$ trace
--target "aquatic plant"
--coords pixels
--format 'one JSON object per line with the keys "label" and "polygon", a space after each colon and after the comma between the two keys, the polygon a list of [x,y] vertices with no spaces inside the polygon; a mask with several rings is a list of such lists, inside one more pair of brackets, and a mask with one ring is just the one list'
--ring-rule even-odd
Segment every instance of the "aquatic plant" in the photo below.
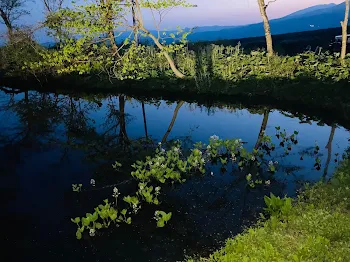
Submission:
{"label": "aquatic plant", "polygon": [[157,222],[157,227],[164,227],[167,222],[171,219],[172,215],[172,214],[171,212],[167,213],[166,213],[163,211],[157,211],[159,210],[155,211],[155,216],[154,218]]}
{"label": "aquatic plant", "polygon": [[72,184],[72,188],[73,192],[81,192],[82,190],[82,184]]}
{"label": "aquatic plant", "polygon": [[[230,166],[240,171],[247,170],[260,170],[274,174],[277,170],[278,162],[264,159],[265,154],[271,156],[270,152],[276,149],[272,141],[271,137],[264,135],[259,138],[258,147],[249,152],[244,148],[244,142],[240,139],[220,139],[218,136],[214,135],[209,138],[209,143],[205,144],[201,142],[196,143],[192,149],[186,150],[182,147],[180,141],[176,141],[166,149],[160,142],[155,150],[154,155],[148,156],[143,160],[138,160],[130,166],[133,168],[130,174],[138,183],[137,191],[132,195],[123,196],[123,200],[128,207],[119,211],[118,203],[118,199],[120,195],[118,188],[114,187],[112,196],[115,200],[114,203],[109,203],[107,198],[104,202],[104,205],[99,205],[93,214],[87,213],[85,217],[72,219],[77,226],[76,238],[81,239],[84,231],[89,230],[90,236],[95,236],[101,228],[107,228],[112,224],[124,223],[131,224],[131,214],[137,214],[144,204],[160,205],[161,184],[167,184],[184,183],[187,179],[196,175],[202,176],[206,174],[209,168],[210,175],[214,175],[210,168],[211,166],[219,164],[224,172]],[[246,175],[247,186],[254,188],[259,185],[270,186],[270,180],[264,180],[260,173],[256,171],[253,175],[250,173]],[[166,213],[165,211],[157,210],[154,217],[157,222],[157,227],[164,227],[170,220],[172,216],[172,212]],[[271,195],[271,198],[266,198],[265,201],[269,201],[271,212],[284,212],[285,209],[284,204],[280,207],[280,201],[285,201]],[[299,133],[295,132],[290,136],[284,131],[278,132],[277,136],[285,143],[292,141],[297,141],[295,136]],[[113,168],[119,170],[122,166],[119,162],[114,162]]]}
{"label": "aquatic plant", "polygon": [[108,199],[106,199],[103,204],[97,205],[99,206],[94,209],[94,213],[86,213],[85,217],[81,217],[72,218],[71,221],[77,225],[76,238],[81,239],[83,234],[85,230],[89,231],[89,235],[93,237],[96,235],[97,231],[103,228],[108,228],[112,223],[115,224],[119,223],[124,222],[131,225],[131,217],[127,217],[127,209],[122,209],[119,213],[118,209],[113,207],[111,203],[108,202]]}

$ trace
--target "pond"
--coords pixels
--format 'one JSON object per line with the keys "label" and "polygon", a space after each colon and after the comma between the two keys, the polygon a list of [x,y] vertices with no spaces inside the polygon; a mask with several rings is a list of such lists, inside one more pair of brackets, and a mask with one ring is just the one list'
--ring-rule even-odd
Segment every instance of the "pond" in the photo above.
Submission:
{"label": "pond", "polygon": [[[90,95],[41,93],[32,91],[13,94],[0,92],[0,166],[2,207],[0,211],[1,235],[5,237],[5,246],[14,261],[30,260],[35,261],[139,261],[182,261],[193,254],[205,255],[222,245],[226,238],[236,235],[256,221],[264,206],[263,197],[271,192],[280,196],[294,196],[305,182],[313,183],[330,177],[342,156],[348,149],[349,130],[336,124],[328,125],[322,123],[331,123],[330,119],[321,119],[266,107],[249,107],[221,104],[205,105],[180,101],[167,101],[149,98],[138,99],[123,95]],[[70,218],[81,217],[108,198],[112,198],[113,188],[117,186],[122,195],[127,195],[137,184],[130,175],[132,163],[153,154],[160,141],[164,146],[177,140],[181,141],[184,152],[198,142],[208,143],[210,137],[225,139],[241,139],[248,152],[252,151],[265,135],[270,136],[276,148],[268,154],[276,166],[276,172],[260,185],[253,187],[247,185],[247,174],[241,170],[225,169],[219,164],[208,164],[204,175],[194,176],[181,183],[163,187],[160,207],[145,204],[138,213],[132,215],[133,222],[129,225],[125,223],[102,230],[94,237],[85,236],[80,241],[75,238],[76,227]],[[172,218],[164,228],[157,228],[154,213],[157,209],[172,212]],[[284,129],[287,136],[294,134],[292,141],[283,143]],[[73,192],[72,184],[82,184],[81,192]],[[117,161],[123,165],[119,170],[112,169],[112,164]]]}

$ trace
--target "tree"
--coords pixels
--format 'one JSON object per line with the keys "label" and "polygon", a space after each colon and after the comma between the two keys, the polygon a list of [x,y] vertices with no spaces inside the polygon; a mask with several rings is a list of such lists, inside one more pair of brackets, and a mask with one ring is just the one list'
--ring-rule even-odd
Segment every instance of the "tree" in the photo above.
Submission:
{"label": "tree", "polygon": [[64,0],[42,0],[45,7],[46,12],[51,13],[56,12],[61,9],[62,9],[62,7]]}
{"label": "tree", "polygon": [[341,56],[341,60],[345,60],[344,59],[346,55],[347,43],[348,36],[347,38],[347,31],[349,16],[349,0],[346,0],[345,3],[346,6],[345,11],[344,21],[341,21],[342,31],[342,43]]}
{"label": "tree", "polygon": [[258,3],[261,15],[263,19],[264,28],[266,41],[268,55],[271,56],[274,54],[272,37],[271,34],[271,30],[269,21],[266,10],[270,3],[277,1],[278,0],[274,0],[270,1],[266,4],[265,5],[265,0],[258,0]]}
{"label": "tree", "polygon": [[[158,50],[156,54],[164,57],[177,77],[183,78],[184,74],[179,71],[171,54],[176,51],[184,48],[184,43],[188,33],[181,30],[177,33],[164,37],[160,30],[160,24],[167,12],[174,7],[188,7],[193,6],[182,0],[127,0],[123,1],[103,0],[98,0],[82,5],[72,4],[72,8],[64,8],[48,15],[45,24],[60,40],[60,49],[55,52],[46,52],[42,54],[43,61],[27,65],[29,69],[33,70],[40,67],[53,68],[58,74],[76,72],[82,74],[94,71],[104,71],[111,78],[116,78],[120,80],[129,79],[143,79],[149,65],[149,61],[145,61],[145,55],[147,51],[144,47],[136,45],[140,35],[151,38]],[[158,33],[154,35],[144,25],[142,11],[145,7],[151,10]],[[182,41],[182,45],[167,44],[164,38],[170,38]],[[132,12],[133,22],[129,24],[128,15]],[[159,21],[155,18],[158,11]],[[134,34],[134,41],[130,40]]]}
{"label": "tree", "polygon": [[0,16],[7,29],[8,35],[10,39],[13,34],[15,27],[14,23],[22,16],[30,13],[24,9],[27,0],[0,0]]}
{"label": "tree", "polygon": [[[140,31],[146,34],[150,38],[163,54],[168,62],[171,68],[175,75],[179,78],[183,78],[186,76],[178,70],[176,66],[174,61],[170,55],[169,52],[161,42],[160,31],[160,24],[163,18],[164,9],[180,6],[188,7],[192,7],[194,5],[187,4],[186,1],[180,0],[165,0],[145,1],[143,2],[139,0],[132,0],[132,2],[135,6],[135,18],[136,22],[134,25],[134,30]],[[156,28],[158,32],[158,36],[153,35],[144,25],[143,17],[141,9],[141,3],[143,7],[150,8]],[[157,23],[153,10],[158,10],[159,16],[159,22]]]}
{"label": "tree", "polygon": [[134,30],[134,41],[137,46],[139,42],[138,36],[138,32],[136,26],[136,7],[135,2],[136,1],[132,0],[132,15]]}

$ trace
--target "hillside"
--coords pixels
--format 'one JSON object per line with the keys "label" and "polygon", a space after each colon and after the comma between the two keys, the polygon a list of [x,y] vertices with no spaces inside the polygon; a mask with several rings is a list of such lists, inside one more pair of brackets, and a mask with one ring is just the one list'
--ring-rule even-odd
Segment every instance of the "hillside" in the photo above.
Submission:
{"label": "hillside", "polygon": [[[281,55],[294,55],[300,53],[304,51],[309,47],[314,51],[320,46],[323,50],[330,50],[329,46],[332,41],[334,41],[334,37],[341,34],[341,27],[325,29],[311,31],[297,32],[295,33],[281,34],[273,36],[274,46],[275,50]],[[210,44],[214,44],[228,46],[236,46],[239,42],[243,48],[247,51],[254,50],[260,48],[266,48],[266,41],[264,36],[256,37],[236,39],[226,40],[210,41],[194,42],[190,44],[190,49],[197,49],[201,47],[206,46]],[[350,27],[348,30],[350,31]]]}
{"label": "hillside", "polygon": [[[271,30],[273,35],[307,31],[339,27],[340,23],[344,16],[345,3],[337,5],[322,5],[302,10],[282,18],[271,20]],[[196,32],[189,36],[189,41],[212,41],[228,39],[234,39],[263,36],[264,34],[263,23],[254,24],[216,31],[206,32]]]}

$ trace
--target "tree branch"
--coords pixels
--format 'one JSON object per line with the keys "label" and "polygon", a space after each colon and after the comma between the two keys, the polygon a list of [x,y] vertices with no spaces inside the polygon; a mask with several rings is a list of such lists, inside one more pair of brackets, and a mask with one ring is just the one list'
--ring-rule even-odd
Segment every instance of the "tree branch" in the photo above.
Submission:
{"label": "tree branch", "polygon": [[267,9],[270,4],[275,2],[278,0],[270,0],[265,6],[264,8]]}

